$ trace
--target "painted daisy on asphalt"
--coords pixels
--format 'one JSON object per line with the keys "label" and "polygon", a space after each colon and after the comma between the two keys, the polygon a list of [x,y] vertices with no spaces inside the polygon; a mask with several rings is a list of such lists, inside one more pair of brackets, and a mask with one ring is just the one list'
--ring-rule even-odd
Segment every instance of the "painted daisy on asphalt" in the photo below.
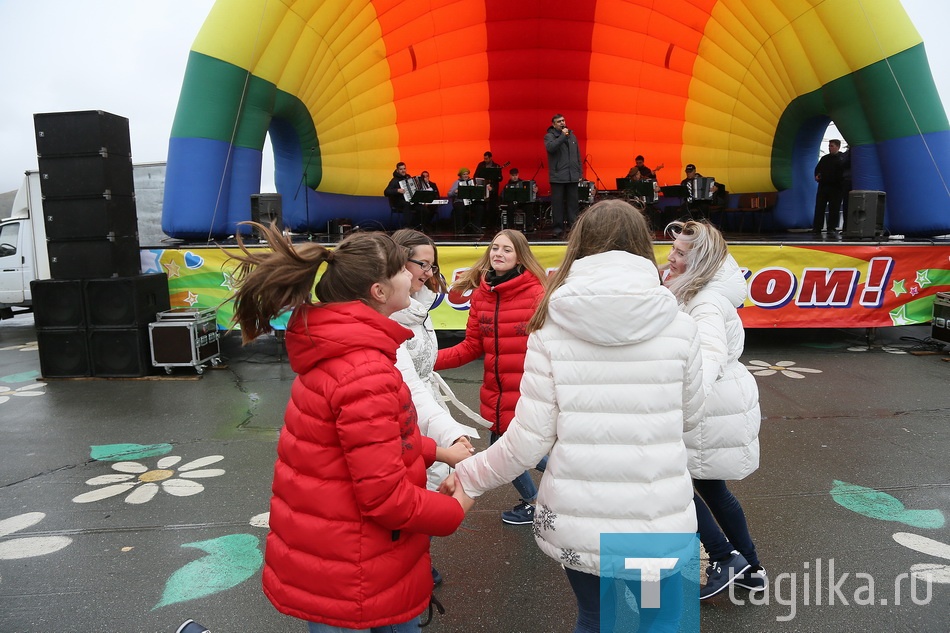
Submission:
{"label": "painted daisy on asphalt", "polygon": [[204,485],[192,480],[223,475],[226,470],[203,468],[225,458],[221,455],[210,455],[184,464],[173,469],[182,459],[180,456],[169,456],[160,458],[153,470],[141,463],[129,461],[117,462],[110,466],[117,472],[91,478],[84,483],[89,485],[102,487],[81,494],[71,499],[77,503],[87,503],[101,500],[129,492],[124,502],[134,504],[148,503],[161,489],[169,494],[182,497],[198,494],[204,490]]}
{"label": "painted daisy on asphalt", "polygon": [[5,351],[12,350],[28,352],[33,351],[38,351],[38,341],[31,341],[26,343],[10,346],[0,348],[0,351]]}
{"label": "painted daisy on asphalt", "polygon": [[44,383],[37,383],[14,389],[6,386],[0,385],[0,405],[10,400],[13,396],[27,397],[44,395],[45,391],[38,391],[46,386]]}
{"label": "painted daisy on asphalt", "polygon": [[21,537],[6,539],[4,537],[32,526],[40,522],[46,515],[41,512],[30,512],[0,520],[0,560],[9,560],[36,557],[53,553],[66,547],[72,542],[71,538],[63,536]]}
{"label": "painted daisy on asphalt", "polygon": [[801,379],[805,377],[803,374],[808,373],[822,373],[822,370],[798,367],[794,361],[780,361],[774,364],[758,360],[751,360],[746,367],[754,376],[768,376],[779,373],[790,378]]}

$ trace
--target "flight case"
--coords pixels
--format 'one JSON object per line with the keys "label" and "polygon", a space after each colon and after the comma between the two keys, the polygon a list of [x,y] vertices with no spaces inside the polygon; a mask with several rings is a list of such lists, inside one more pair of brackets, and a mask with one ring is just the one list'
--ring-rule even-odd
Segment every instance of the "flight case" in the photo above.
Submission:
{"label": "flight case", "polygon": [[174,366],[193,366],[198,374],[202,374],[206,363],[216,366],[220,363],[220,350],[215,309],[177,308],[157,313],[157,321],[149,324],[149,335],[153,367],[165,367],[166,373],[171,374]]}

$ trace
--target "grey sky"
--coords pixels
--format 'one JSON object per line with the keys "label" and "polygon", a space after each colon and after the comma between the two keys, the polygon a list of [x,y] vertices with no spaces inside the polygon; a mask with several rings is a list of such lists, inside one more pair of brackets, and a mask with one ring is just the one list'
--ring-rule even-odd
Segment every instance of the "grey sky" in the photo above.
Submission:
{"label": "grey sky", "polygon": [[[4,87],[0,94],[0,193],[19,188],[24,170],[37,168],[32,115],[37,112],[101,109],[129,118],[134,162],[164,161],[186,61],[193,40],[213,4],[213,0],[35,0],[0,0],[0,60],[0,78]],[[932,69],[945,106],[950,102],[950,41],[945,32],[950,6],[945,0],[904,0],[903,4],[925,42]],[[272,158],[265,154],[263,190],[273,191]]]}

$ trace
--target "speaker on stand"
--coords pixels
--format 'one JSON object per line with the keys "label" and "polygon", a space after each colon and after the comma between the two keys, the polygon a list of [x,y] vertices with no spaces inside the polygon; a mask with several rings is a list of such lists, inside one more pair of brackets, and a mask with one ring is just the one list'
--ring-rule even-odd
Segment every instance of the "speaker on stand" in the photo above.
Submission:
{"label": "speaker on stand", "polygon": [[884,222],[886,195],[884,191],[851,191],[849,195],[845,220],[843,238],[872,238],[882,236],[884,232]]}
{"label": "speaker on stand", "polygon": [[[268,227],[273,221],[279,230],[283,228],[282,219],[282,199],[281,194],[273,193],[268,194],[254,194],[250,196],[251,204],[251,220]],[[256,229],[253,234],[259,239],[263,238]]]}

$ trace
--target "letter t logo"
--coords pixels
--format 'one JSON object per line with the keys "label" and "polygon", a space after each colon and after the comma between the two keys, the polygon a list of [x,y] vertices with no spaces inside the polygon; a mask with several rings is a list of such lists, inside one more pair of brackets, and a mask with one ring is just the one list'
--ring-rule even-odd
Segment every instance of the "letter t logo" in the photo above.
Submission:
{"label": "letter t logo", "polygon": [[641,589],[641,595],[640,608],[647,608],[658,609],[661,607],[660,588],[661,570],[669,570],[674,568],[679,559],[675,558],[624,558],[625,569],[636,569],[640,571]]}

